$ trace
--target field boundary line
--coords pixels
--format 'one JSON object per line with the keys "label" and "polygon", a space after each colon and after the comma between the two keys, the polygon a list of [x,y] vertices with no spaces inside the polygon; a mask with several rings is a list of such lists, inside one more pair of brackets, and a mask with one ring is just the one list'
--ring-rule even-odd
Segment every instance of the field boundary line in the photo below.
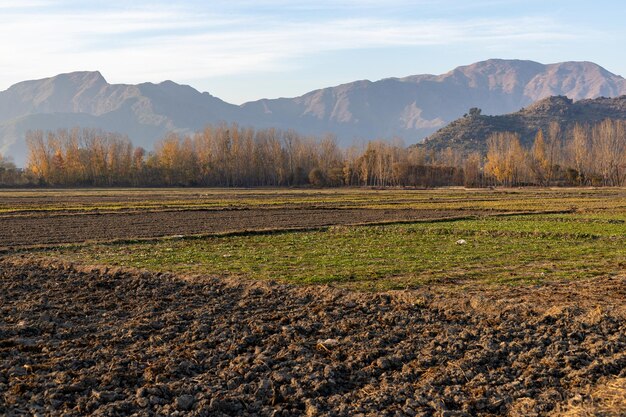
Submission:
{"label": "field boundary line", "polygon": [[147,237],[106,239],[100,240],[87,240],[79,242],[73,242],[31,245],[11,247],[0,247],[0,255],[17,253],[34,250],[47,250],[59,248],[81,247],[98,244],[111,245],[156,242],[166,240],[196,240],[213,237],[219,238],[221,237],[263,235],[281,234],[314,231],[326,231],[335,226],[348,227],[381,226],[390,225],[435,223],[452,222],[493,217],[506,217],[524,215],[566,214],[575,212],[575,208],[566,210],[547,210],[526,212],[524,211],[489,213],[424,219],[386,220],[370,222],[342,223],[325,225],[296,227],[274,228],[247,229],[217,232],[182,235],[167,235]]}

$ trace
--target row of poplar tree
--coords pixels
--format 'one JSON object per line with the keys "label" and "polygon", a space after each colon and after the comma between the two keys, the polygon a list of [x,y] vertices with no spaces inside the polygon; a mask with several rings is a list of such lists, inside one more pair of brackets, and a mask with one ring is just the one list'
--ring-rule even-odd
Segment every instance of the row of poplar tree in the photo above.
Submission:
{"label": "row of poplar tree", "polygon": [[341,150],[333,136],[319,138],[304,136],[292,131],[269,129],[256,130],[233,125],[208,126],[202,131],[192,135],[171,134],[157,143],[152,153],[134,146],[126,136],[92,129],[74,129],[51,132],[32,131],[27,134],[29,156],[27,168],[22,172],[0,157],[0,184],[5,183],[57,186],[214,186],[237,187],[272,186],[408,186],[427,187],[453,185],[477,186],[568,185],[626,186],[626,121],[607,120],[590,126],[577,125],[572,130],[564,131],[554,122],[546,132],[538,131],[531,147],[524,147],[518,135],[507,132],[496,133],[489,138],[486,155],[476,152],[466,154],[450,148],[436,152],[421,146],[406,147],[400,142],[373,141]]}
{"label": "row of poplar tree", "polygon": [[507,132],[493,134],[488,141],[488,148],[483,171],[488,176],[493,177],[498,184],[509,185],[518,185],[531,184],[544,186],[557,184],[611,186],[626,186],[626,121],[608,119],[590,126],[576,125],[569,131],[563,132],[558,123],[551,123],[545,135],[541,129],[537,133],[529,150],[522,146],[518,135]]}

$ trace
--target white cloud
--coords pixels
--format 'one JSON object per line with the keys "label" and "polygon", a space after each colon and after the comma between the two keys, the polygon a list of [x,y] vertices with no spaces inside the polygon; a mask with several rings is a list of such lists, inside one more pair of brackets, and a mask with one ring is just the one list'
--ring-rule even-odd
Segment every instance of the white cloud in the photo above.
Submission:
{"label": "white cloud", "polygon": [[[100,69],[107,78],[130,82],[208,78],[212,76],[281,70],[294,66],[295,58],[331,51],[368,48],[405,47],[432,45],[479,45],[486,48],[513,47],[518,43],[566,41],[582,35],[579,28],[577,34],[553,20],[539,17],[527,17],[508,19],[431,20],[405,18],[401,19],[367,18],[358,19],[321,17],[305,22],[247,15],[194,13],[181,7],[160,6],[151,8],[111,9],[92,11],[73,11],[50,9],[21,11],[11,9],[0,14],[0,55],[4,57],[0,62],[0,86],[25,79],[42,77],[82,69]],[[340,4],[351,4],[356,0],[343,0]],[[404,0],[392,0],[396,5]],[[285,0],[271,0],[279,4]]]}

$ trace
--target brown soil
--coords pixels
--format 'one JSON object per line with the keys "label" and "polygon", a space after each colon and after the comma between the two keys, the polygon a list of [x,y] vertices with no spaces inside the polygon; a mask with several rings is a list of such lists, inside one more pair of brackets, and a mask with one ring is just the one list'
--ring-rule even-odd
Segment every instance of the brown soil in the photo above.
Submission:
{"label": "brown soil", "polygon": [[0,216],[0,249],[4,248],[119,239],[149,238],[164,236],[206,234],[253,230],[304,228],[325,226],[394,221],[409,221],[442,218],[469,216],[478,212],[454,210],[368,209],[245,209],[239,210],[144,211],[128,213],[50,214],[27,216]]}
{"label": "brown soil", "polygon": [[136,271],[78,267],[11,256],[0,261],[0,414],[81,415],[105,415],[298,416],[303,415],[366,416],[534,416],[560,412],[587,403],[598,386],[621,390],[616,382],[626,377],[626,276],[522,288],[474,289],[462,293],[436,288],[380,294],[359,294],[327,287],[300,287],[208,277],[185,277]]}
{"label": "brown soil", "polygon": [[233,188],[211,189],[191,189],[185,188],[163,189],[159,188],[151,189],[79,189],[75,188],[63,190],[39,189],[37,193],[33,193],[34,190],[7,190],[2,196],[0,207],[13,208],[20,208],[20,211],[27,211],[44,207],[53,207],[60,210],[63,206],[95,208],[108,204],[122,207],[136,203],[142,205],[148,202],[160,203],[165,205],[183,202],[191,204],[214,203],[218,201],[234,202],[252,199],[261,203],[274,204],[278,201],[289,203],[292,199],[313,198],[326,194],[328,190],[323,190],[323,192],[299,190],[295,191],[286,188],[264,189],[257,190]]}

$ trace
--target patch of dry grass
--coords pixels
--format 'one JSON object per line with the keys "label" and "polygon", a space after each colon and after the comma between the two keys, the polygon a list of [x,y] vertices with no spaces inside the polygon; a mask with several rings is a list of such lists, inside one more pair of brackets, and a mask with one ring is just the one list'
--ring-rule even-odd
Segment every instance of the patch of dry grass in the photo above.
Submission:
{"label": "patch of dry grass", "polygon": [[577,395],[570,400],[570,404],[563,409],[557,411],[552,415],[560,417],[609,417],[626,416],[626,378],[612,378],[598,385],[589,393],[582,395]]}

